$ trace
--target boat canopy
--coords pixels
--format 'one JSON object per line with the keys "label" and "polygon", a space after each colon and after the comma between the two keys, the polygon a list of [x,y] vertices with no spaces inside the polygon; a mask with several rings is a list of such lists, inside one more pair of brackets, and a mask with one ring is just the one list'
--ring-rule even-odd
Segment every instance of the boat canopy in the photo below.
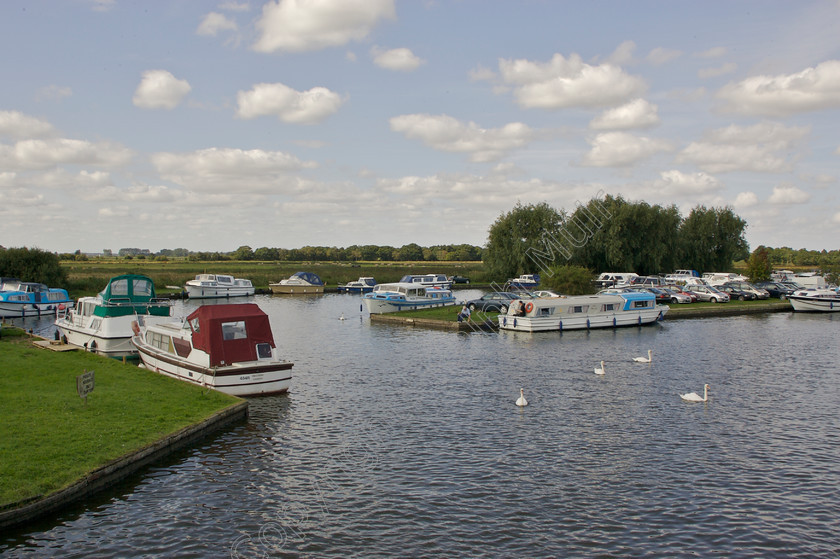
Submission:
{"label": "boat canopy", "polygon": [[322,280],[316,274],[309,272],[297,272],[290,277],[297,277],[307,282],[312,285],[324,285]]}
{"label": "boat canopy", "polygon": [[257,345],[265,343],[275,346],[268,315],[261,310],[257,304],[251,303],[240,304],[203,305],[188,315],[187,320],[193,331],[192,338],[193,346],[209,354],[209,366],[220,366],[237,362],[258,360]]}
{"label": "boat canopy", "polygon": [[104,290],[100,292],[100,296],[105,302],[109,302],[113,299],[120,300],[129,300],[136,303],[147,303],[155,298],[155,292],[153,280],[145,276],[133,274],[126,274],[111,278],[108,284]]}

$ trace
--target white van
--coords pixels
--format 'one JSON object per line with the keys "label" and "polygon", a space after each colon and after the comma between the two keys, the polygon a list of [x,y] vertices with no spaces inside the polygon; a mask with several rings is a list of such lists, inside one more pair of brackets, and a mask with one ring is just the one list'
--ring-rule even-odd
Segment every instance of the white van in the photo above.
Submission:
{"label": "white van", "polygon": [[638,277],[638,274],[634,273],[601,273],[598,278],[592,281],[600,288],[604,288],[627,285],[632,283],[633,279]]}

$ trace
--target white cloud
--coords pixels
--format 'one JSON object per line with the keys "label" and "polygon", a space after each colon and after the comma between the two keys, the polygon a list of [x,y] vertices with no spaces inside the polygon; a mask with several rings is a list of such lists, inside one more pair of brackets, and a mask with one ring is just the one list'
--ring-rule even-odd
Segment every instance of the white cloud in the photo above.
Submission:
{"label": "white cloud", "polygon": [[26,115],[18,111],[0,111],[0,137],[5,137],[17,139],[47,137],[53,135],[55,131],[50,123],[40,119]]}
{"label": "white cloud", "polygon": [[647,61],[654,66],[659,66],[667,63],[680,57],[683,53],[679,50],[669,49],[662,47],[657,47],[652,49],[647,56]]}
{"label": "white cloud", "polygon": [[525,146],[532,139],[533,131],[523,123],[510,123],[500,128],[490,129],[481,128],[474,122],[465,123],[446,115],[411,114],[390,118],[390,124],[393,131],[402,133],[408,138],[420,140],[432,148],[448,152],[469,153],[471,161],[482,162],[497,160],[513,150]]}
{"label": "white cloud", "polygon": [[397,71],[413,71],[421,65],[426,61],[413,54],[411,50],[406,48],[399,48],[387,50],[376,47],[372,47],[371,52],[374,63],[378,66],[385,69]]}
{"label": "white cloud", "polygon": [[475,68],[470,70],[468,74],[470,81],[491,81],[497,78],[497,74],[492,70],[481,65],[479,65]]}
{"label": "white cloud", "polygon": [[832,221],[837,224],[840,224],[840,212],[838,212],[834,214]]}
{"label": "white cloud", "polygon": [[297,91],[281,83],[261,83],[256,85],[249,91],[238,91],[237,96],[238,107],[237,116],[244,119],[250,119],[262,116],[276,116],[284,122],[300,124],[314,124],[322,121],[329,116],[337,112],[343,102],[338,94],[323,87],[316,87],[306,91]]}
{"label": "white cloud", "polygon": [[72,96],[72,88],[66,86],[50,85],[40,89],[36,95],[36,100],[41,101],[58,101],[64,98]]}
{"label": "white cloud", "polygon": [[702,195],[714,193],[722,189],[723,185],[718,179],[705,173],[701,172],[690,174],[684,173],[678,170],[671,170],[660,173],[661,179],[655,184],[658,188],[674,195],[693,194],[700,194]]}
{"label": "white cloud", "polygon": [[672,146],[667,141],[636,136],[623,132],[606,132],[598,135],[590,141],[592,148],[582,159],[581,165],[596,167],[614,167],[631,166],[638,162],[651,157],[661,152],[672,151]]}
{"label": "white cloud", "polygon": [[20,141],[12,146],[0,146],[0,167],[13,170],[31,170],[46,169],[60,165],[80,165],[117,166],[127,163],[132,156],[131,151],[119,145],[107,142],[93,143],[85,141],[68,139],[51,139],[45,140],[34,139]]}
{"label": "white cloud", "polygon": [[314,163],[304,162],[292,155],[282,152],[274,151],[209,148],[184,154],[172,153],[157,153],[151,156],[151,161],[161,175],[166,179],[196,191],[223,192],[250,192],[277,193],[295,189],[298,180],[288,175],[303,169],[316,167]]}
{"label": "white cloud", "polygon": [[718,58],[726,55],[727,51],[726,47],[714,47],[707,50],[696,54],[695,56],[699,58]]}
{"label": "white cloud", "polygon": [[737,195],[733,204],[734,208],[742,209],[752,207],[758,205],[759,201],[758,197],[755,193],[751,192],[741,192],[737,194]]}
{"label": "white cloud", "polygon": [[659,124],[660,120],[657,113],[657,106],[650,103],[643,99],[635,99],[629,103],[606,111],[591,121],[589,125],[591,129],[600,130],[612,129],[613,130],[625,130],[651,127]]}
{"label": "white cloud", "polygon": [[786,159],[790,150],[801,139],[809,133],[809,127],[787,127],[772,123],[760,123],[749,127],[731,126],[705,133],[703,141],[690,143],[677,157],[678,162],[690,162],[707,172],[716,173],[739,171],[777,173],[789,171],[792,163]]}
{"label": "white cloud", "polygon": [[210,12],[204,17],[196,31],[197,35],[208,36],[216,36],[221,31],[230,30],[235,32],[238,28],[237,24],[232,20],[223,14],[215,12]]}
{"label": "white cloud", "polygon": [[174,109],[190,91],[191,87],[187,81],[177,79],[170,72],[163,70],[149,70],[144,73],[140,84],[136,90],[133,99],[134,106],[145,109]]}
{"label": "white cloud", "polygon": [[264,5],[262,15],[255,25],[260,34],[252,49],[260,52],[269,53],[277,51],[300,52],[345,45],[351,41],[358,41],[367,37],[375,26],[383,19],[394,19],[396,15],[394,0],[325,0],[315,1],[293,0],[280,0],[276,2],[271,1]]}
{"label": "white cloud", "polygon": [[567,59],[556,53],[548,63],[540,63],[521,59],[517,60],[499,59],[500,73],[504,82],[515,87],[514,95],[518,104],[525,108],[555,109],[573,107],[595,108],[611,106],[628,101],[644,92],[645,84],[642,79],[625,73],[620,67],[610,64],[594,66],[584,63],[578,54],[573,54]]}
{"label": "white cloud", "polygon": [[799,204],[803,204],[809,201],[811,197],[810,194],[796,187],[790,186],[779,186],[773,188],[773,192],[768,200],[770,204],[782,205]]}
{"label": "white cloud", "polygon": [[726,63],[720,66],[711,68],[706,68],[698,70],[697,74],[699,78],[704,79],[712,78],[734,73],[737,69],[737,64],[733,63]]}
{"label": "white cloud", "polygon": [[811,111],[840,108],[840,60],[830,60],[794,74],[771,76],[762,75],[750,77],[737,83],[731,83],[722,88],[716,96],[724,102],[724,110],[746,115],[785,116]]}
{"label": "white cloud", "polygon": [[607,62],[614,65],[618,65],[618,66],[630,63],[633,61],[633,56],[636,46],[633,41],[625,41],[619,45],[613,53],[607,58]]}

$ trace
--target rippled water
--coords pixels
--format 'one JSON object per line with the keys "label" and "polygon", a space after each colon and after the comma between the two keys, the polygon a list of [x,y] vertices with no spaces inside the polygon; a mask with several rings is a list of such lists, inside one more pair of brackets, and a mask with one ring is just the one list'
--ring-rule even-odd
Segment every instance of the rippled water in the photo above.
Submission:
{"label": "rippled water", "polygon": [[[251,399],[251,419],[145,470],[111,491],[59,515],[2,536],[2,556],[182,556],[186,557],[569,556],[827,557],[840,555],[840,442],[838,436],[840,317],[783,313],[746,317],[673,320],[642,328],[558,333],[456,333],[371,323],[360,311],[357,295],[326,295],[318,297],[254,297],[271,318],[275,337],[296,365],[289,395]],[[677,393],[702,390],[704,382],[711,385],[710,403],[682,403]],[[653,348],[653,364],[643,366],[630,361]],[[521,410],[514,403],[522,386],[530,405]],[[605,377],[592,371],[601,359],[607,363]]]}

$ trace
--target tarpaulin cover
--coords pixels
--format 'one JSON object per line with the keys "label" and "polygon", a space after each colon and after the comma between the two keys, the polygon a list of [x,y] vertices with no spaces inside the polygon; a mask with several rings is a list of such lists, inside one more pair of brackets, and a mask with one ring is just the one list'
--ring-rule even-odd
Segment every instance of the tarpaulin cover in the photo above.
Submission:
{"label": "tarpaulin cover", "polygon": [[[206,352],[210,357],[210,366],[218,366],[257,359],[256,345],[260,343],[269,343],[273,348],[275,346],[268,315],[261,310],[258,305],[251,303],[237,304],[202,305],[186,318],[193,329],[193,346]],[[238,327],[244,324],[244,332]],[[198,327],[196,332],[196,318]]]}

